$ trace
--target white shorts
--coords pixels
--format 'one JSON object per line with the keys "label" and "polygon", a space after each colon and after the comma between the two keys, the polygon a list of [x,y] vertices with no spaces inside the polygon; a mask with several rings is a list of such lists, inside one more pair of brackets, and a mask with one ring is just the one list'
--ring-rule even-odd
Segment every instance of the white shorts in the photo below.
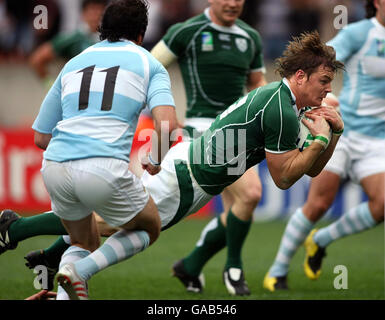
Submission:
{"label": "white shorts", "polygon": [[113,158],[91,158],[72,161],[60,162],[43,160],[42,173],[44,182],[51,199],[52,209],[56,215],[65,220],[76,221],[84,218],[95,211],[110,225],[114,227],[120,226],[128,222],[136,216],[139,212],[143,210],[149,199],[149,195],[145,190],[141,182],[128,168],[128,162]]}
{"label": "white shorts", "polygon": [[170,149],[161,163],[162,169],[157,175],[151,176],[148,172],[144,172],[141,178],[144,186],[151,196],[157,206],[161,221],[162,229],[167,228],[174,224],[186,216],[196,212],[212,199],[212,196],[203,191],[192,176],[191,172],[188,165],[188,156],[189,142],[182,142]]}
{"label": "white shorts", "polygon": [[186,126],[190,126],[194,128],[201,134],[208,129],[215,120],[215,118],[207,118],[201,117],[203,118],[197,117],[199,118],[186,118],[184,123]]}
{"label": "white shorts", "polygon": [[374,174],[385,172],[385,139],[377,139],[354,132],[349,132],[348,137],[342,136],[339,140],[332,156],[325,167],[325,170],[332,172],[338,175],[342,178],[349,178],[354,182],[359,183],[364,178]]}

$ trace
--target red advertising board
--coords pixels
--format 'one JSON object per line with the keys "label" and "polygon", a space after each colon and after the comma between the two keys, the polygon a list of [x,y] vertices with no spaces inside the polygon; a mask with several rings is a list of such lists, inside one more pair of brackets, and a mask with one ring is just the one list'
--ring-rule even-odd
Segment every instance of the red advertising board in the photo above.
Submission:
{"label": "red advertising board", "polygon": [[[43,154],[43,151],[38,148],[34,145],[34,135],[33,130],[29,127],[23,127],[21,128],[0,128],[0,210],[10,208],[23,215],[38,213],[50,210],[50,200],[43,181],[40,171]],[[134,163],[137,159],[136,154],[140,148],[146,144],[149,146],[148,139],[141,141],[138,133],[143,129],[153,129],[152,119],[145,115],[140,117],[132,148],[132,160],[131,167],[141,170],[139,163]],[[212,212],[212,210],[206,208],[199,213],[205,215],[205,212]]]}
{"label": "red advertising board", "polygon": [[34,145],[33,139],[33,130],[29,128],[19,128],[15,129],[0,129],[0,208],[11,208],[18,212],[26,213],[39,212],[45,211],[50,209],[50,202],[49,197],[45,189],[40,171],[43,152]]}

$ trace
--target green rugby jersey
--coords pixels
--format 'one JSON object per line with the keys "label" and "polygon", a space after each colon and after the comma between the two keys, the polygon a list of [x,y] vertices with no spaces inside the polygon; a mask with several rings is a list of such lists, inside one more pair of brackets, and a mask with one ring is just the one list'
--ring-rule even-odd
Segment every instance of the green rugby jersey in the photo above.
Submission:
{"label": "green rugby jersey", "polygon": [[210,19],[207,8],[205,12],[186,21],[171,26],[163,38],[164,43],[177,57],[186,89],[187,107],[186,117],[203,117],[214,118],[219,114],[229,105],[243,95],[248,73],[252,71],[264,71],[261,38],[257,31],[242,21],[238,19],[232,27],[224,27],[213,23]]}
{"label": "green rugby jersey", "polygon": [[295,103],[295,98],[284,81],[270,83],[265,86],[255,89],[237,101],[217,117],[209,129],[204,132],[202,136],[192,141],[189,148],[189,161],[192,173],[199,185],[208,193],[213,195],[221,193],[225,187],[233,183],[248,169],[265,159],[265,151],[276,153],[286,152],[297,148],[296,144],[299,131],[299,112]]}

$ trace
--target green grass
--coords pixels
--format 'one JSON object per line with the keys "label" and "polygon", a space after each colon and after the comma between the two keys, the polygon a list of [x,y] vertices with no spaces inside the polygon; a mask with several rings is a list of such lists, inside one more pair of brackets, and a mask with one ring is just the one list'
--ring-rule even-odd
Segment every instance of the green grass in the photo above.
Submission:
{"label": "green grass", "polygon": [[[289,276],[290,290],[285,292],[269,293],[262,288],[262,280],[275,256],[285,225],[284,221],[253,224],[243,251],[243,258],[245,274],[252,293],[250,297],[229,297],[222,282],[222,274],[225,258],[224,249],[205,265],[206,287],[202,295],[187,293],[177,279],[171,277],[170,267],[172,263],[190,252],[207,220],[186,220],[162,233],[158,241],[151,247],[131,259],[109,268],[94,276],[89,283],[91,299],[153,299],[157,300],[180,299],[217,299],[224,300],[231,299],[238,300],[249,299],[253,300],[288,299],[385,299],[384,278],[384,231],[383,224],[372,230],[337,241],[328,248],[322,274],[319,280],[315,281],[308,280],[304,275],[302,267],[304,252],[303,246],[293,259]],[[42,236],[21,242],[16,250],[7,252],[0,257],[0,299],[20,300],[36,292],[33,286],[34,273],[24,266],[23,256],[31,250],[47,247],[57,237],[53,236]],[[335,265],[345,265],[348,270],[348,290],[336,290],[333,286],[334,278],[338,275],[333,272]]]}

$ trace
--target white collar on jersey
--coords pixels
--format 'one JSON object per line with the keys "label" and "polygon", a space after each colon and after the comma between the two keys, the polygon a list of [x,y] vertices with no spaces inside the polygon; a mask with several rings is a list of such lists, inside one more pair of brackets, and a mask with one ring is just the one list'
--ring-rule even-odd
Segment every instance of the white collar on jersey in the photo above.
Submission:
{"label": "white collar on jersey", "polygon": [[210,26],[217,30],[221,32],[228,33],[238,34],[239,35],[247,38],[250,39],[250,37],[248,33],[239,27],[235,24],[229,27],[219,25],[213,22],[210,16],[209,11],[210,8],[209,7],[204,10],[204,14],[209,21],[211,21]]}
{"label": "white collar on jersey", "polygon": [[296,99],[296,98],[290,87],[288,80],[285,76],[282,80],[285,85],[289,88],[292,98],[294,102],[293,108],[295,111],[297,116],[299,116],[300,112],[300,110],[298,110],[296,103],[295,105]]}
{"label": "white collar on jersey", "polygon": [[381,30],[385,33],[385,26],[383,25],[378,21],[376,17],[372,17],[374,18],[371,18],[371,20],[373,23],[375,25]]}

